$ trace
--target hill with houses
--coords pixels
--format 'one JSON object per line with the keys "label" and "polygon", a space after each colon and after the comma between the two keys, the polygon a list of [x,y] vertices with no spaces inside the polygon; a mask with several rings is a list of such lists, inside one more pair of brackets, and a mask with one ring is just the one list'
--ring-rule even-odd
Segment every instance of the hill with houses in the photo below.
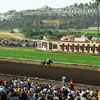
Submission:
{"label": "hill with houses", "polygon": [[5,13],[0,13],[0,29],[7,29],[22,28],[20,29],[27,27],[27,28],[40,29],[87,29],[89,27],[96,27],[97,25],[97,11],[96,7],[97,7],[95,3],[91,3],[91,1],[88,5],[88,3],[84,4],[83,3],[77,4],[77,3],[73,5],[68,6],[61,8],[52,8],[45,5],[44,7],[35,9],[29,9],[20,11],[12,10],[9,11]]}

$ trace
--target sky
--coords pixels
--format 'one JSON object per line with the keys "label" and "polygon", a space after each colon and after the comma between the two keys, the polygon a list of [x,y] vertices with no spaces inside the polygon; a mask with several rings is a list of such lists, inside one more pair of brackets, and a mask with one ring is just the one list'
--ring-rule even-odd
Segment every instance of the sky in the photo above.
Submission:
{"label": "sky", "polygon": [[50,7],[55,8],[59,8],[67,6],[72,5],[75,3],[79,3],[77,4],[82,3],[89,3],[91,1],[92,3],[92,0],[1,0],[0,3],[0,12],[7,12],[9,10],[17,10],[18,11],[28,9],[34,9],[43,7],[44,5],[48,5]]}

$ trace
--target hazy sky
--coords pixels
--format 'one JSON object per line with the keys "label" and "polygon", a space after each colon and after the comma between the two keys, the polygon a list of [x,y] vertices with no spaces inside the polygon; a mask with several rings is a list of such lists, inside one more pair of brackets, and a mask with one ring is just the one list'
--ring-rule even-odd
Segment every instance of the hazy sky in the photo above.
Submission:
{"label": "hazy sky", "polygon": [[9,10],[14,10],[12,9],[16,10],[14,9],[18,10],[31,9],[33,9],[40,8],[44,6],[45,5],[47,5],[54,8],[64,7],[70,5],[74,4],[75,3],[84,3],[92,1],[93,0],[1,0],[0,3],[0,12],[5,12]]}

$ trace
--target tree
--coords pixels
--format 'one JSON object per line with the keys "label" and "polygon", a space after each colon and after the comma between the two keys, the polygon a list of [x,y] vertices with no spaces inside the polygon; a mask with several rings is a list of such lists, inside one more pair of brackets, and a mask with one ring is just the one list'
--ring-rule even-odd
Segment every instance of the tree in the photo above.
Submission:
{"label": "tree", "polygon": [[17,22],[16,25],[18,28],[22,28],[23,26],[21,23]]}
{"label": "tree", "polygon": [[76,3],[75,2],[74,7],[78,7],[78,4]]}
{"label": "tree", "polygon": [[80,3],[79,6],[79,8],[84,8],[84,4],[82,3]]}
{"label": "tree", "polygon": [[88,39],[91,40],[92,39],[92,35],[87,36]]}
{"label": "tree", "polygon": [[88,7],[88,3],[85,3],[85,7]]}
{"label": "tree", "polygon": [[34,28],[39,29],[40,29],[40,26],[44,23],[42,21],[38,20],[34,20],[33,25]]}
{"label": "tree", "polygon": [[53,32],[49,30],[44,30],[44,33],[47,33],[49,35],[53,35]]}
{"label": "tree", "polygon": [[24,27],[27,28],[31,27],[30,26],[30,21],[29,23],[28,21],[24,23]]}
{"label": "tree", "polygon": [[24,30],[23,28],[21,32],[24,34],[25,34],[26,37],[28,37],[32,36],[33,32],[33,30],[29,28],[24,28]]}

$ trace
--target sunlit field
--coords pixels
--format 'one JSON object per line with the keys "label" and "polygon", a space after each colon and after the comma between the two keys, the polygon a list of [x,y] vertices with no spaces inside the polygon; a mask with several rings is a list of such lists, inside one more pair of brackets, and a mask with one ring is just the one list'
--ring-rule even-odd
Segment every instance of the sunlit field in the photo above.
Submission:
{"label": "sunlit field", "polygon": [[54,62],[71,63],[80,64],[97,65],[100,65],[100,56],[88,55],[78,54],[74,54],[60,53],[44,52],[37,51],[35,48],[31,47],[0,47],[0,57],[14,58],[18,59],[22,59],[35,60],[45,60],[48,58],[52,59]]}

